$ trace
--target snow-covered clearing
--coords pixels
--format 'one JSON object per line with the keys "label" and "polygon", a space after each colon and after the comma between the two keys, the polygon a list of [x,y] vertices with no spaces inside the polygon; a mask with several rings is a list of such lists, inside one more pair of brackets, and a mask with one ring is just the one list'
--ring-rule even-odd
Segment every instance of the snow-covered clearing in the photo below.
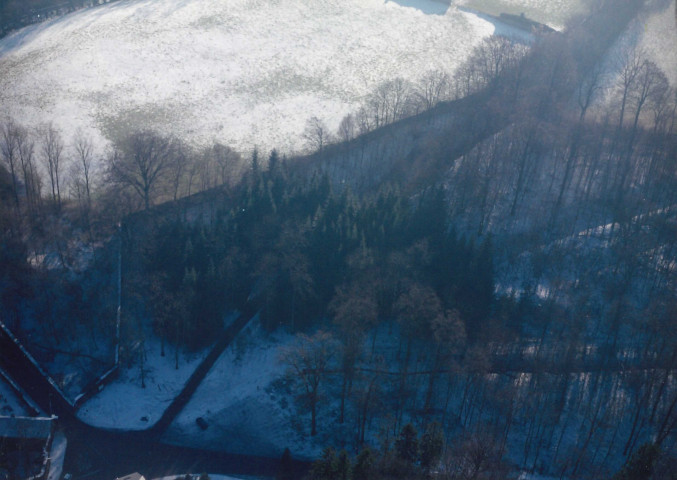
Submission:
{"label": "snow-covered clearing", "polygon": [[145,341],[146,358],[143,365],[145,388],[142,387],[141,366],[137,359],[130,367],[121,363],[119,377],[102,391],[88,401],[79,409],[77,414],[80,419],[91,425],[104,428],[126,430],[143,430],[151,427],[159,420],[165,410],[182,389],[189,378],[209,350],[191,355],[179,354],[179,368],[175,370],[175,360],[173,347],[166,346],[166,356],[162,357],[160,341],[153,337]]}
{"label": "snow-covered clearing", "polygon": [[100,149],[119,133],[136,128],[152,128],[177,135],[198,145],[219,141],[246,153],[255,146],[265,150],[275,147],[287,153],[304,147],[301,134],[309,117],[318,116],[334,130],[343,116],[359,107],[365,96],[383,81],[399,77],[415,81],[430,69],[455,70],[477,43],[494,32],[494,25],[472,14],[429,0],[312,0],[127,0],[99,6],[21,30],[0,40],[0,116],[11,115],[19,122],[33,127],[52,119],[68,141],[79,127],[95,138]]}
{"label": "snow-covered clearing", "polygon": [[[298,401],[299,387],[288,375],[290,367],[282,359],[285,350],[299,343],[295,336],[279,331],[268,333],[264,331],[257,320],[253,320],[224,352],[195,393],[189,403],[177,417],[162,438],[162,442],[212,450],[222,450],[231,453],[273,457],[280,457],[285,448],[289,448],[293,457],[311,460],[318,458],[325,446],[347,444],[346,440],[353,437],[353,421],[341,425],[337,422],[340,400],[340,386],[336,376],[328,375],[320,388],[321,400],[318,405],[318,435],[310,437],[310,412]],[[388,365],[394,370],[399,343],[397,326],[384,325],[378,328],[377,351],[392,362]],[[366,437],[376,446],[378,429],[374,428]],[[374,331],[365,337],[365,351],[371,347]],[[200,417],[209,424],[203,431],[196,422]],[[339,368],[333,363],[331,369]]]}
{"label": "snow-covered clearing", "polygon": [[[278,457],[285,448],[289,448],[295,457],[316,458],[324,445],[320,439],[312,440],[303,429],[308,427],[297,417],[296,408],[283,378],[285,367],[280,360],[280,349],[293,343],[295,337],[281,333],[267,335],[262,332],[258,322],[253,321],[223,353],[184,409],[176,418],[163,438],[164,442],[200,448],[227,451],[231,453]],[[199,416],[207,422],[208,426],[204,431],[195,422]]]}

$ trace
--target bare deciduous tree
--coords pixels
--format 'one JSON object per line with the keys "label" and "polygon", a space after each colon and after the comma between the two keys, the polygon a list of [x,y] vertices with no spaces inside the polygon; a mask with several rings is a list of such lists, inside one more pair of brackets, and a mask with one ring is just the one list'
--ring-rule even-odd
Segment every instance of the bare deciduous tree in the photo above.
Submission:
{"label": "bare deciduous tree", "polygon": [[431,374],[429,376],[429,382],[425,400],[425,405],[424,409],[428,411],[432,408],[432,404],[435,385],[438,373],[442,366],[448,363],[451,356],[459,351],[466,341],[466,336],[465,327],[457,310],[449,310],[443,315],[438,315],[432,322],[431,328],[435,345],[435,352],[433,356],[433,362]]}
{"label": "bare deciduous tree", "polygon": [[180,190],[186,173],[189,169],[189,165],[193,157],[188,146],[178,139],[175,144],[175,151],[173,156],[172,154],[169,169],[169,176],[172,198],[175,202],[178,199]]}
{"label": "bare deciduous tree", "polygon": [[345,400],[353,383],[356,365],[360,357],[366,329],[375,327],[378,316],[378,306],[373,289],[365,285],[356,284],[349,287],[338,289],[330,305],[330,309],[333,314],[333,319],[338,328],[340,333],[342,360],[341,365],[343,376],[339,423],[343,423],[345,418]]}
{"label": "bare deciduous tree", "polygon": [[92,177],[93,145],[91,138],[86,136],[82,130],[78,130],[75,135],[72,142],[73,158],[71,169],[71,185],[78,200],[81,206],[85,223],[89,224],[89,216],[91,211],[92,201],[93,175]]}
{"label": "bare deciduous tree", "polygon": [[356,124],[354,116],[351,114],[347,114],[341,121],[339,127],[338,133],[339,139],[343,142],[349,142],[355,138]]}
{"label": "bare deciduous tree", "polygon": [[15,137],[20,166],[23,180],[28,209],[33,214],[37,213],[37,210],[41,203],[41,193],[42,183],[36,167],[34,157],[35,145],[27,130],[23,128],[18,128]]}
{"label": "bare deciduous tree", "polygon": [[408,116],[412,110],[412,87],[410,83],[400,78],[381,83],[376,89],[367,99],[367,110],[373,119],[374,124],[374,128],[378,128]]}
{"label": "bare deciduous tree", "polygon": [[[491,85],[511,69],[517,66],[522,58],[526,55],[529,48],[504,36],[491,36],[474,48],[470,58],[459,67],[454,76],[455,95],[459,97],[467,96]],[[513,89],[519,89],[519,78],[509,87]]]}
{"label": "bare deciduous tree", "polygon": [[203,191],[217,186],[218,176],[214,159],[210,148],[201,152],[201,154],[196,157],[188,171],[188,188],[189,194],[193,192],[192,186],[194,180],[197,184],[196,191]]}
{"label": "bare deciduous tree", "polygon": [[373,118],[371,118],[369,113],[365,107],[361,107],[356,113],[355,118],[355,122],[357,126],[358,131],[360,135],[367,133],[375,128],[373,122]]}
{"label": "bare deciduous tree", "polygon": [[115,148],[108,161],[108,172],[111,179],[115,182],[133,189],[143,202],[145,209],[149,209],[157,194],[157,190],[164,180],[171,168],[175,153],[175,143],[172,139],[164,137],[153,131],[143,131],[127,135]]}
{"label": "bare deciduous tree", "polygon": [[290,368],[294,376],[300,380],[304,392],[302,396],[307,401],[311,414],[311,436],[317,435],[317,408],[320,397],[320,385],[324,377],[335,350],[335,342],[330,333],[319,331],[310,337],[304,334],[298,334],[296,345],[282,351],[282,359]]}
{"label": "bare deciduous tree", "polygon": [[664,101],[665,92],[669,91],[669,82],[666,76],[660,68],[653,62],[649,60],[642,61],[639,73],[636,79],[635,87],[631,93],[631,100],[635,110],[634,114],[632,135],[634,136],[637,128],[642,111],[647,103],[652,104],[656,102]]}
{"label": "bare deciduous tree", "polygon": [[219,179],[218,181],[220,185],[229,185],[237,179],[241,165],[242,159],[239,153],[229,147],[216,142],[212,148],[212,153]]}
{"label": "bare deciduous tree", "polygon": [[620,94],[620,108],[618,129],[622,129],[623,125],[627,103],[641,71],[645,56],[644,52],[640,49],[636,48],[625,48],[615,57],[615,62],[620,71],[616,84],[616,88]]}
{"label": "bare deciduous tree", "polygon": [[19,192],[17,180],[18,172],[18,156],[19,156],[17,139],[20,134],[20,128],[10,117],[2,126],[0,133],[0,153],[9,170],[11,176],[14,200],[17,207],[19,206]]}
{"label": "bare deciduous tree", "polygon": [[315,116],[313,116],[306,122],[306,126],[302,135],[308,148],[313,152],[322,152],[326,145],[331,142],[331,135],[327,126],[322,120]]}
{"label": "bare deciduous tree", "polygon": [[426,73],[419,81],[416,87],[416,96],[421,107],[426,110],[432,108],[443,99],[450,83],[449,75],[445,72],[440,70],[431,70]]}
{"label": "bare deciduous tree", "polygon": [[449,451],[445,459],[444,475],[440,478],[459,480],[473,480],[481,478],[506,478],[498,474],[504,467],[502,463],[503,452],[500,448],[499,442],[490,434],[483,432],[471,435]]}
{"label": "bare deciduous tree", "polygon": [[581,111],[579,121],[583,121],[587,112],[595,98],[603,88],[605,72],[602,63],[598,62],[593,67],[586,77],[579,83],[577,91],[577,101]]}
{"label": "bare deciduous tree", "polygon": [[61,163],[64,146],[61,135],[51,122],[39,128],[39,132],[42,142],[42,158],[48,173],[51,187],[52,200],[57,211],[61,210],[61,183],[60,179],[61,175]]}

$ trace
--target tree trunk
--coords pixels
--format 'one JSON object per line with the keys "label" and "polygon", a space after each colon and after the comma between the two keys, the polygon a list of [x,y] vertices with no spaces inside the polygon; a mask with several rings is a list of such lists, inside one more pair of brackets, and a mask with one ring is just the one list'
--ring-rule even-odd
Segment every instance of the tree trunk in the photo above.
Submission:
{"label": "tree trunk", "polygon": [[311,405],[311,436],[315,436],[317,433],[316,423],[317,397],[317,391],[316,389],[311,392],[311,399],[310,397]]}

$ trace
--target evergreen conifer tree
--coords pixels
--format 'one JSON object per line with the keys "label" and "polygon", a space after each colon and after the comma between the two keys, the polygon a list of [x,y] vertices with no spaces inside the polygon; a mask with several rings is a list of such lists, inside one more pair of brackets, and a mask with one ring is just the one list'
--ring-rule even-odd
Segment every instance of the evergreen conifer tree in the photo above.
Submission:
{"label": "evergreen conifer tree", "polygon": [[439,423],[433,422],[427,426],[421,440],[420,451],[421,449],[421,466],[426,470],[434,467],[441,457],[444,440],[442,429]]}
{"label": "evergreen conifer tree", "polygon": [[411,423],[407,423],[402,429],[398,438],[395,443],[395,447],[398,458],[403,461],[408,465],[412,466],[419,460],[419,441],[417,437],[417,432],[415,428]]}
{"label": "evergreen conifer tree", "polygon": [[371,480],[373,473],[374,455],[372,450],[368,447],[361,450],[356,459],[353,471],[353,480]]}
{"label": "evergreen conifer tree", "polygon": [[285,448],[281,458],[279,468],[276,477],[277,480],[293,480],[293,473],[291,453],[289,448]]}
{"label": "evergreen conifer tree", "polygon": [[310,477],[313,480],[335,480],[337,475],[338,465],[335,450],[331,447],[327,447],[323,450],[322,457],[315,462],[312,467]]}
{"label": "evergreen conifer tree", "polygon": [[652,443],[648,443],[641,446],[626,462],[620,471],[614,476],[612,480],[649,480],[653,473],[655,463],[660,453],[658,446]]}
{"label": "evergreen conifer tree", "polygon": [[352,468],[350,460],[346,451],[342,449],[339,454],[336,465],[337,480],[350,480],[352,477]]}

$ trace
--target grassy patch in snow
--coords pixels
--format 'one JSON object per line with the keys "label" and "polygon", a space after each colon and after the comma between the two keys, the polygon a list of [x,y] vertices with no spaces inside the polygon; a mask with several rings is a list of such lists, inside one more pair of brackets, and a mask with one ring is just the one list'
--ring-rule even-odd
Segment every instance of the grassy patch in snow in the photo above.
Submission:
{"label": "grassy patch in snow", "polygon": [[123,139],[127,135],[144,126],[149,126],[164,123],[171,123],[182,114],[179,105],[147,103],[149,104],[134,106],[119,111],[109,112],[101,112],[97,117],[97,122],[102,133],[105,137],[111,141],[115,141]]}

